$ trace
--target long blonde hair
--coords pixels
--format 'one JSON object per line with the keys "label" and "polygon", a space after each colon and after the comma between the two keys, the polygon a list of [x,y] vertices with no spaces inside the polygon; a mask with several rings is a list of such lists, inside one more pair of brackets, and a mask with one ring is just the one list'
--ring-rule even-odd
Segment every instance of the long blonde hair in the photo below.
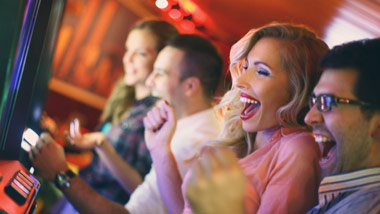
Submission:
{"label": "long blonde hair", "polygon": [[124,83],[124,78],[119,78],[115,83],[114,87],[110,96],[108,99],[105,107],[99,120],[103,123],[107,121],[111,122],[112,124],[116,124],[120,122],[125,114],[135,102],[136,101],[135,96],[135,90],[133,86],[129,86]]}
{"label": "long blonde hair", "polygon": [[[255,30],[251,30],[231,48],[230,55],[230,72],[233,79],[239,76],[242,72],[242,66],[245,59],[252,48],[261,39],[267,37],[273,38],[282,41],[282,47],[279,51],[282,58],[281,61],[282,66],[289,76],[289,90],[291,97],[288,103],[278,109],[276,116],[278,123],[285,127],[305,126],[303,119],[307,112],[308,108],[307,101],[310,94],[322,73],[322,69],[319,65],[319,61],[324,54],[329,50],[328,46],[311,31],[304,26],[289,24],[273,23]],[[240,92],[233,86],[230,91],[225,94],[218,107],[223,109],[224,115],[224,127],[220,136],[219,145],[232,146],[237,150],[238,154],[246,154],[251,152],[251,146],[250,140],[254,140],[255,133],[246,133],[242,128],[240,117],[243,106],[239,100]],[[248,143],[246,146],[241,145]]]}

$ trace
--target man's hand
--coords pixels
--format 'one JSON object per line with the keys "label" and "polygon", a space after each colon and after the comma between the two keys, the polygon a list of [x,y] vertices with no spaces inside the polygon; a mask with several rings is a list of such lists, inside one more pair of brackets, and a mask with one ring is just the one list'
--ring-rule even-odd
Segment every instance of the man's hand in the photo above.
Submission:
{"label": "man's hand", "polygon": [[52,139],[50,135],[46,133],[42,133],[35,147],[32,148],[31,158],[33,166],[37,169],[39,174],[44,178],[50,181],[54,181],[56,174],[62,171],[66,171],[68,169],[63,148]]}
{"label": "man's hand", "polygon": [[49,133],[56,137],[59,135],[59,131],[56,123],[53,118],[52,118],[45,112],[43,112],[41,116],[40,124],[42,128],[46,129]]}
{"label": "man's hand", "polygon": [[175,131],[176,125],[176,118],[174,110],[166,101],[159,101],[157,105],[150,110],[147,115],[144,119],[145,133],[145,139],[148,149],[152,152],[162,149],[170,149],[170,143]]}
{"label": "man's hand", "polygon": [[244,213],[244,200],[246,179],[242,169],[238,163],[234,153],[230,149],[219,147],[221,148],[208,148],[204,150],[199,161],[195,163],[190,171],[186,174],[182,188],[182,191],[186,198],[186,203],[189,203],[194,213]]}

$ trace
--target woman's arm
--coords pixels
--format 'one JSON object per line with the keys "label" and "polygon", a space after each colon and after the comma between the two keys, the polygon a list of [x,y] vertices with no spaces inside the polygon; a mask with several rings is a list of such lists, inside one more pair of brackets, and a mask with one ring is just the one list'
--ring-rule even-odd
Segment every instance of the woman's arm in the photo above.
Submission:
{"label": "woman's arm", "polygon": [[101,160],[123,188],[130,193],[134,191],[138,185],[142,183],[143,179],[138,171],[126,162],[121,157],[116,151],[110,143],[104,137],[103,142],[99,146],[95,147],[95,150],[101,159]]}
{"label": "woman's arm", "polygon": [[71,128],[70,136],[67,138],[77,147],[83,149],[95,149],[101,160],[119,183],[123,188],[126,192],[132,193],[136,188],[143,180],[139,172],[122,159],[120,156],[106,138],[102,132],[97,132],[89,133],[82,135],[77,131],[71,131],[77,128]]}

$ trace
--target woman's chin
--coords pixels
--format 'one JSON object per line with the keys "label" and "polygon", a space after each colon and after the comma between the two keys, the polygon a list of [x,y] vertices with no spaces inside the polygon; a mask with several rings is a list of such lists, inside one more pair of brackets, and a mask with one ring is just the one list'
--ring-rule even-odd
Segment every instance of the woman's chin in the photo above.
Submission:
{"label": "woman's chin", "polygon": [[134,81],[130,79],[124,79],[124,81],[125,85],[130,86],[134,86],[136,84],[135,81]]}
{"label": "woman's chin", "polygon": [[242,123],[242,127],[244,131],[249,133],[253,133],[258,131],[258,127],[256,123],[255,122],[243,121]]}

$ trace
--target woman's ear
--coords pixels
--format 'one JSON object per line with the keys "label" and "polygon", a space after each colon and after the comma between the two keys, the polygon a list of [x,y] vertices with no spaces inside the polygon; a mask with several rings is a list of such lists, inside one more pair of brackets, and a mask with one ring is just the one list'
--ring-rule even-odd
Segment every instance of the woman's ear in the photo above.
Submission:
{"label": "woman's ear", "polygon": [[185,95],[190,96],[198,92],[201,88],[201,84],[199,78],[195,77],[190,77],[185,80],[184,81],[184,89]]}

